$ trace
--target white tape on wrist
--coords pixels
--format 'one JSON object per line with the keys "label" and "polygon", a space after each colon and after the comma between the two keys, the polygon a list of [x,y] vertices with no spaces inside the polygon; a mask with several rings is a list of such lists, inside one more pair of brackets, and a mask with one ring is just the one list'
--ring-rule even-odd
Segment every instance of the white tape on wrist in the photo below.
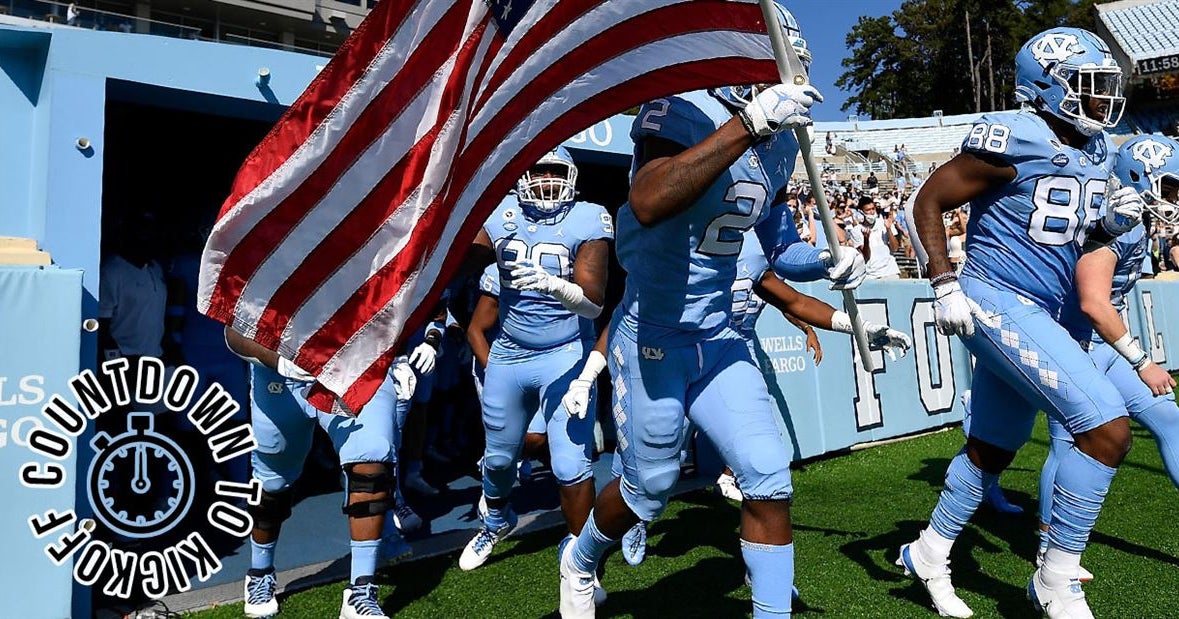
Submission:
{"label": "white tape on wrist", "polygon": [[1110,345],[1135,368],[1136,371],[1146,366],[1150,361],[1145,352],[1141,347],[1134,339],[1131,334],[1128,332]]}
{"label": "white tape on wrist", "polygon": [[591,382],[595,381],[601,372],[606,366],[606,360],[603,354],[595,350],[590,352],[579,378],[581,380],[585,380]]}
{"label": "white tape on wrist", "polygon": [[602,308],[585,297],[584,291],[578,284],[559,278],[554,278],[552,296],[562,303],[569,310],[585,318],[594,319],[600,315]]}
{"label": "white tape on wrist", "polygon": [[832,316],[831,321],[831,330],[842,333],[852,333],[853,327],[850,317],[846,312],[840,311],[835,311]]}

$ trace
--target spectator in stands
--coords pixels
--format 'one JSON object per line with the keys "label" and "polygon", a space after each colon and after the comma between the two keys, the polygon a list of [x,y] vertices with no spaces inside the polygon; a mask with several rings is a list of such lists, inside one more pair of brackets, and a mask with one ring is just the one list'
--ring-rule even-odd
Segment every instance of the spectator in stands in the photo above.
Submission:
{"label": "spectator in stands", "polygon": [[900,275],[899,265],[892,254],[899,246],[896,231],[895,209],[886,216],[881,215],[876,204],[872,198],[866,196],[859,199],[858,210],[862,215],[860,226],[849,227],[849,237],[853,246],[862,251],[865,257],[868,279],[899,279]]}
{"label": "spectator in stands", "polygon": [[853,178],[852,185],[853,189],[858,193],[863,192],[863,184],[861,179],[861,175],[855,175]]}
{"label": "spectator in stands", "polygon": [[895,180],[896,189],[896,193],[899,199],[903,199],[906,191],[906,179],[904,175],[898,175]]}
{"label": "spectator in stands", "polygon": [[1171,240],[1170,246],[1168,252],[1169,263],[1170,270],[1179,271],[1179,234],[1176,234]]}
{"label": "spectator in stands", "polygon": [[67,12],[67,17],[66,24],[70,26],[78,26],[79,10],[76,2],[73,2],[68,5]]}
{"label": "spectator in stands", "polygon": [[874,171],[870,172],[868,177],[865,181],[865,187],[869,190],[873,190],[878,188],[879,182],[875,175]]}
{"label": "spectator in stands", "polygon": [[966,257],[965,247],[967,219],[962,209],[955,209],[944,216],[946,227],[947,242],[949,259],[956,273],[960,273],[965,263]]}
{"label": "spectator in stands", "polygon": [[899,153],[898,161],[903,161],[908,158],[907,148],[905,144],[901,144],[900,148]]}
{"label": "spectator in stands", "polygon": [[830,155],[835,154],[834,139],[833,133],[829,131],[826,135],[826,141],[825,152]]}

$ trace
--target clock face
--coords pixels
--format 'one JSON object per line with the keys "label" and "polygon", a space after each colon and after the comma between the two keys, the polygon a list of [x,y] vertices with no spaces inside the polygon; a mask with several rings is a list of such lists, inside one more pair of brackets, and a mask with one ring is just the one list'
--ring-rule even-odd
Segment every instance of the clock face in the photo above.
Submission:
{"label": "clock face", "polygon": [[99,453],[93,461],[89,473],[90,503],[100,521],[113,531],[132,538],[141,538],[160,535],[171,529],[183,519],[191,506],[195,490],[193,469],[183,451],[169,438],[151,431],[149,423],[144,429],[143,419],[129,420],[129,431],[112,439],[101,432],[93,441]]}

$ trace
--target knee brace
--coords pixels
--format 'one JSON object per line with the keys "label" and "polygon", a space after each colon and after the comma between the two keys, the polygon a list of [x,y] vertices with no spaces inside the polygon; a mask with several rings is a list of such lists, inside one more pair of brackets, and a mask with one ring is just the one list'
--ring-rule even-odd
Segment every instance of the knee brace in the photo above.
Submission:
{"label": "knee brace", "polygon": [[356,465],[365,463],[350,463],[343,466],[347,482],[347,495],[354,493],[379,494],[384,493],[386,497],[362,501],[349,502],[344,505],[342,510],[345,515],[356,518],[380,515],[394,508],[396,503],[393,490],[396,480],[393,466],[388,463],[380,463],[383,469],[378,474],[362,473],[355,470]]}
{"label": "knee brace", "polygon": [[258,505],[249,506],[248,510],[254,521],[255,527],[264,531],[274,531],[281,527],[282,523],[291,516],[292,496],[292,489],[288,486],[278,491],[270,491],[264,488],[261,493],[261,499]]}

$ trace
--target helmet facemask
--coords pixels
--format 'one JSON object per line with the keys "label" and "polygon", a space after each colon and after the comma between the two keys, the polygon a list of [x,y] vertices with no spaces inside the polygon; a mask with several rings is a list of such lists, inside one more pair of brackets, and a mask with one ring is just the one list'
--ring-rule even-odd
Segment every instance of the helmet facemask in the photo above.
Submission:
{"label": "helmet facemask", "polygon": [[1153,216],[1168,225],[1179,225],[1179,175],[1169,172],[1163,172],[1156,174],[1149,174],[1148,179],[1152,188],[1141,193],[1147,208]]}
{"label": "helmet facemask", "polygon": [[1122,84],[1122,72],[1118,66],[1100,66],[1093,64],[1073,66],[1060,63],[1048,72],[1067,92],[1059,106],[1059,111],[1072,122],[1083,135],[1092,136],[1105,129],[1114,127],[1120,122],[1125,106]]}
{"label": "helmet facemask", "polygon": [[546,157],[529,169],[517,182],[517,197],[520,202],[534,208],[543,215],[552,215],[574,201],[576,191],[577,167],[555,157]]}

